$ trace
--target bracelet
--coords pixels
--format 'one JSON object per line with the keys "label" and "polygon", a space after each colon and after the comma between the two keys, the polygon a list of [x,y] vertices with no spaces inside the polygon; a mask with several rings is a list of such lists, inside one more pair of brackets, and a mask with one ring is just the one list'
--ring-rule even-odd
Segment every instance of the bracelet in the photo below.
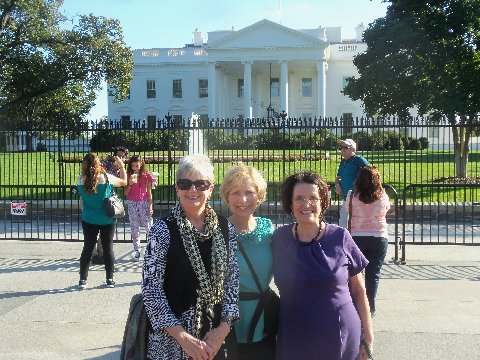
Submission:
{"label": "bracelet", "polygon": [[221,321],[222,322],[226,323],[230,328],[234,325],[232,324],[236,321],[231,317],[225,317],[227,318],[222,318]]}
{"label": "bracelet", "polygon": [[365,350],[367,354],[367,358],[373,360],[373,353],[372,349],[363,338],[361,341],[361,345]]}

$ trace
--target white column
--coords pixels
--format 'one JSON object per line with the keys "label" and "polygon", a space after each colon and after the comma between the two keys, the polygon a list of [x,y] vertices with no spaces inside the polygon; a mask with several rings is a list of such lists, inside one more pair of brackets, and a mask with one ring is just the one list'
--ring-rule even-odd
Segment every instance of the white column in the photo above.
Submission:
{"label": "white column", "polygon": [[219,66],[217,66],[215,70],[216,88],[216,97],[215,102],[216,106],[215,111],[216,116],[221,118],[222,116],[222,107],[224,94],[223,91],[223,69]]}
{"label": "white column", "polygon": [[244,100],[244,118],[248,118],[248,119],[252,118],[251,93],[252,95],[251,88],[251,78],[252,80],[251,72],[251,68],[252,62],[250,61],[246,61],[241,63],[245,64],[244,65],[244,94],[243,92]]}
{"label": "white column", "polygon": [[223,73],[223,77],[222,102],[222,117],[226,118],[230,117],[229,110],[229,92],[228,79],[228,75],[226,71],[224,69]]}
{"label": "white column", "polygon": [[326,64],[324,60],[319,60],[316,65],[317,71],[317,102],[318,116],[325,118],[326,114]]}
{"label": "white column", "polygon": [[254,77],[255,90],[254,99],[255,97],[257,99],[257,103],[255,107],[255,110],[253,114],[254,117],[266,117],[265,112],[266,114],[266,106],[264,103],[264,96],[262,87],[265,83],[263,77],[263,73],[257,71]]}
{"label": "white column", "polygon": [[214,62],[209,62],[208,65],[208,117],[211,118],[215,118],[217,117],[216,110],[216,72],[215,67],[216,63]]}
{"label": "white column", "polygon": [[281,65],[280,83],[281,82],[280,88],[281,106],[280,112],[281,111],[285,111],[288,115],[288,61],[281,61],[280,63]]}

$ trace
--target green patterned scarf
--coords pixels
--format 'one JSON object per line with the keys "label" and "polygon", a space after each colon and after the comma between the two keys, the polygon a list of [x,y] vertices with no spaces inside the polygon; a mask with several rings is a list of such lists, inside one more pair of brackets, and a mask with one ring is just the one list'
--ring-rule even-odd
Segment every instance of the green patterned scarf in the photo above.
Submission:
{"label": "green patterned scarf", "polygon": [[[172,213],[178,224],[180,233],[185,249],[199,282],[198,296],[195,309],[194,336],[198,338],[200,334],[203,311],[207,309],[213,312],[213,306],[222,302],[224,292],[224,281],[227,269],[227,252],[225,242],[218,221],[218,216],[208,203],[206,206],[205,213],[205,232],[201,233],[195,228],[187,218],[181,206],[178,204],[173,208]],[[211,274],[209,277],[203,263],[197,243],[199,241],[205,240],[212,237]]]}

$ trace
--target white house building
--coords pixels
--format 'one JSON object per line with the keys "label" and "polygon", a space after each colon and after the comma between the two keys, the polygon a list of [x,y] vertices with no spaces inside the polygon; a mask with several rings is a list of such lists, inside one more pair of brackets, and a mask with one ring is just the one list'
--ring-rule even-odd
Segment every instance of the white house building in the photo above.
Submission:
{"label": "white house building", "polygon": [[366,44],[361,41],[364,25],[357,26],[355,39],[342,39],[341,27],[319,27],[314,29],[294,30],[268,20],[262,20],[241,30],[216,31],[208,32],[208,41],[200,31],[194,31],[194,42],[181,48],[138,49],[133,52],[134,66],[129,99],[120,103],[115,103],[109,98],[108,113],[109,119],[126,120],[145,120],[149,125],[163,118],[168,113],[178,118],[189,118],[192,113],[211,118],[266,117],[273,114],[268,112],[269,105],[277,114],[284,110],[289,117],[332,116],[362,116],[361,103],[353,101],[341,93],[347,78],[358,73],[352,62],[355,55],[366,50]]}

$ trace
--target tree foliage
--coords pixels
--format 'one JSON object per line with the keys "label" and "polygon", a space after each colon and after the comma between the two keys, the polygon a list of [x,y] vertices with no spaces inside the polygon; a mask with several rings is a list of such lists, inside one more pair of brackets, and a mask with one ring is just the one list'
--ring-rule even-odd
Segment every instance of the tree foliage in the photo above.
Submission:
{"label": "tree foliage", "polygon": [[133,60],[131,51],[124,43],[120,23],[116,20],[91,15],[82,15],[74,19],[67,19],[61,12],[62,0],[0,0],[0,98],[0,112],[4,119],[46,123],[51,122],[58,123],[59,119],[66,123],[74,123],[85,116],[94,105],[95,92],[100,89],[102,80],[107,81],[111,88],[115,89],[115,99],[119,101],[127,97],[130,84]]}
{"label": "tree foliage", "polygon": [[406,116],[410,108],[417,108],[419,113],[424,114],[428,113],[447,117],[452,127],[455,148],[457,156],[457,175],[465,176],[469,149],[468,145],[480,108],[480,0],[391,0],[385,16],[373,22],[364,33],[364,39],[368,46],[367,51],[353,59],[360,76],[356,78],[351,78],[343,92],[353,99],[363,101],[366,114],[394,115]]}

